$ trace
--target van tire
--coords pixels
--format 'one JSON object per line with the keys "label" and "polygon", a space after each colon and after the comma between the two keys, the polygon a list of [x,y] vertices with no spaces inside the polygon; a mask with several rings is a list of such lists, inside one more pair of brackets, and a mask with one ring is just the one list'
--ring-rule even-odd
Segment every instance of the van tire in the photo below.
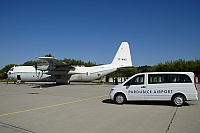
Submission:
{"label": "van tire", "polygon": [[126,101],[126,96],[125,95],[121,93],[117,93],[114,98],[114,102],[118,104],[124,104],[127,100]]}
{"label": "van tire", "polygon": [[184,95],[180,94],[177,94],[173,96],[172,99],[172,103],[176,106],[183,106],[185,104],[185,100],[186,100]]}

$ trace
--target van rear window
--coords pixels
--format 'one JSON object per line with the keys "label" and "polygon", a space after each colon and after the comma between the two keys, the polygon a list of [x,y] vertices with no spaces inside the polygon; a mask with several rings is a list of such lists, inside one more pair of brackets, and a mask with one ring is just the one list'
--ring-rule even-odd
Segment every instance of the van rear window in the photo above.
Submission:
{"label": "van rear window", "polygon": [[167,83],[192,83],[192,82],[189,76],[184,74],[149,74],[148,77],[148,84],[152,84]]}
{"label": "van rear window", "polygon": [[189,76],[184,74],[170,74],[169,77],[169,83],[192,83],[192,82]]}

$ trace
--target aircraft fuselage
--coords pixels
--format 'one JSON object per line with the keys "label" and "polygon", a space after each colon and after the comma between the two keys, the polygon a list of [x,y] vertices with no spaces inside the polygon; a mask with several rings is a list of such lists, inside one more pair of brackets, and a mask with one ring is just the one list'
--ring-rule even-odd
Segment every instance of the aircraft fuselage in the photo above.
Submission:
{"label": "aircraft fuselage", "polygon": [[75,67],[75,69],[74,71],[70,70],[69,72],[57,71],[56,70],[52,71],[46,71],[36,70],[35,67],[31,66],[17,66],[12,68],[7,74],[8,74],[8,78],[13,80],[15,81],[20,80],[26,82],[34,82],[38,81],[53,82],[59,82],[59,79],[61,80],[62,79],[60,82],[66,82],[64,81],[62,80],[68,79],[68,81],[72,82],[73,81],[92,81],[100,78],[112,72],[116,71],[117,68],[114,68],[109,65],[101,65],[103,66],[85,67]]}

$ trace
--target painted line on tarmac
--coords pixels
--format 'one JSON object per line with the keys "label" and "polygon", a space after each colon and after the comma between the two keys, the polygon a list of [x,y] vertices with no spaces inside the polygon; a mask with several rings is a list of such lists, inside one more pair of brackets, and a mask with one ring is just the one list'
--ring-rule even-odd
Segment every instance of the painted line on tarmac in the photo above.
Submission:
{"label": "painted line on tarmac", "polygon": [[89,98],[81,99],[82,100],[77,100],[69,102],[61,103],[62,104],[57,104],[46,106],[44,106],[36,108],[25,110],[24,110],[13,112],[2,114],[0,114],[0,117],[12,115],[17,114],[28,112],[33,111],[44,109],[55,107],[66,105],[80,102],[88,101],[94,99],[96,99],[108,96],[109,95],[103,95],[101,96],[97,96]]}

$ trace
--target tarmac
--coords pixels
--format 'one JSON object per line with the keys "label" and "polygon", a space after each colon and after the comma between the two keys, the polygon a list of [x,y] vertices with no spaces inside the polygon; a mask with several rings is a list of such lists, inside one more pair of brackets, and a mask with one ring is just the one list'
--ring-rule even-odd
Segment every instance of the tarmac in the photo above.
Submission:
{"label": "tarmac", "polygon": [[[29,83],[17,85],[12,83],[7,84],[5,83],[0,83],[0,133],[78,133],[178,133],[200,133],[200,101],[195,101],[187,102],[186,106],[176,107],[169,102],[131,102],[121,105],[113,104],[109,97],[109,91],[114,86],[109,84],[87,83],[72,83],[69,85],[59,85],[40,83]],[[198,93],[200,90],[200,86],[198,83]]]}

